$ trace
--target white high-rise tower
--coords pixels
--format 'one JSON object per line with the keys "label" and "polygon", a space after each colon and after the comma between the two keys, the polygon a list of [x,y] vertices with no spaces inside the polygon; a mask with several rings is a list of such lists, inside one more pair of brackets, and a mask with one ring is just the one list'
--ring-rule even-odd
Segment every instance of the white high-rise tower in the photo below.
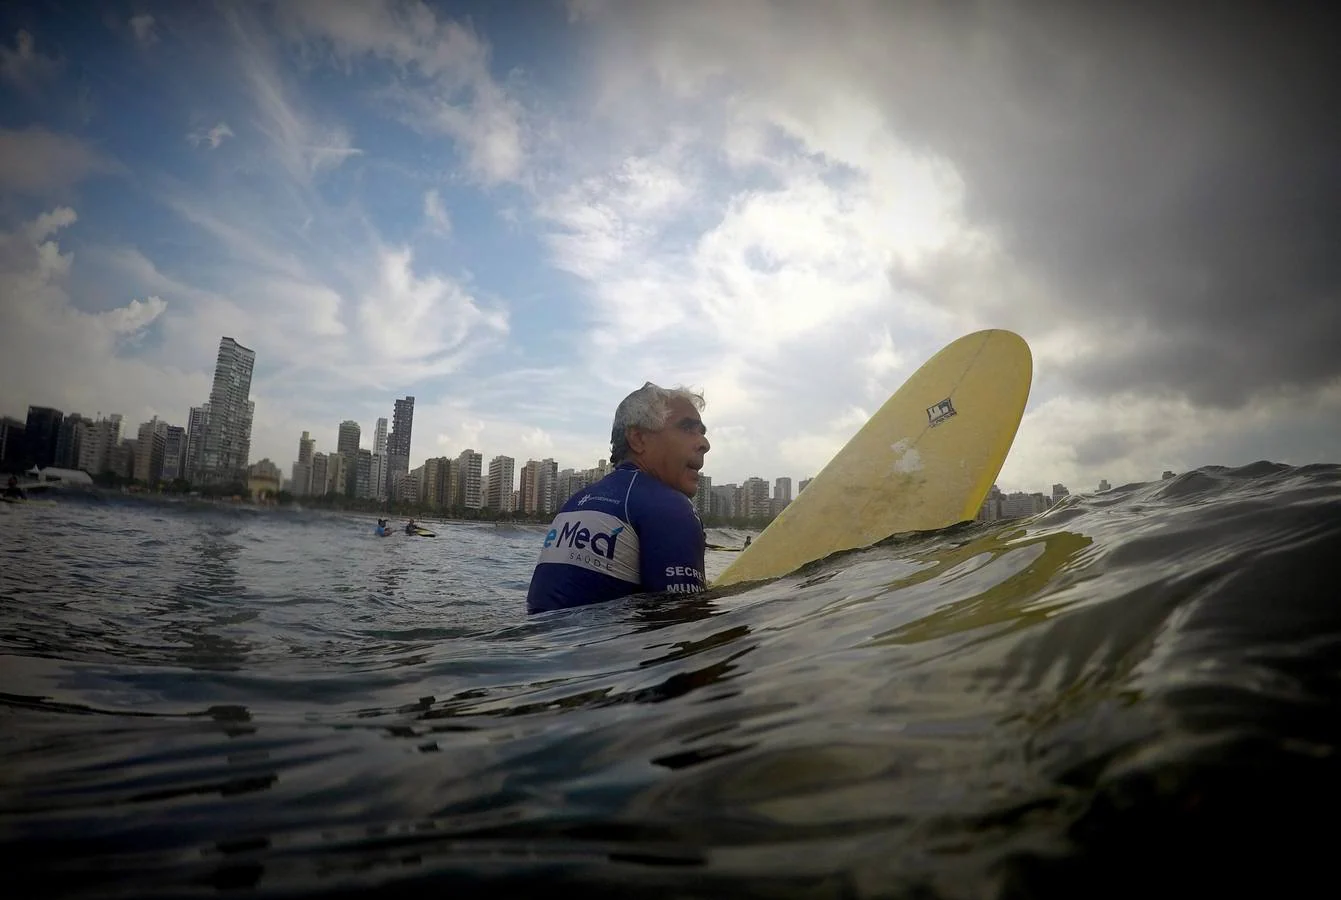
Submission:
{"label": "white high-rise tower", "polygon": [[202,480],[216,483],[243,479],[249,460],[250,437],[254,407],[249,394],[255,359],[255,352],[238,344],[233,338],[224,336],[220,342],[205,425],[200,464]]}
{"label": "white high-rise tower", "polygon": [[386,480],[389,493],[396,493],[396,482],[408,473],[414,408],[414,396],[407,396],[403,399],[395,399],[392,427],[387,446],[387,475]]}
{"label": "white high-rise tower", "polygon": [[377,418],[372,455],[372,483],[377,500],[387,500],[387,483],[388,479],[387,458],[387,418]]}

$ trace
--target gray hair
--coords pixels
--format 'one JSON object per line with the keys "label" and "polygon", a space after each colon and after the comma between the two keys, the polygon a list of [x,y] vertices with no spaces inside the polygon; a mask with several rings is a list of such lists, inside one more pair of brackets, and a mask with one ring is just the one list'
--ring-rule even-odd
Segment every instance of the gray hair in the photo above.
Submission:
{"label": "gray hair", "polygon": [[617,408],[612,426],[610,464],[617,465],[631,453],[627,440],[627,430],[633,426],[653,431],[663,428],[670,413],[670,403],[676,399],[685,400],[701,412],[705,405],[703,395],[682,386],[670,389],[663,388],[649,381],[623,399]]}

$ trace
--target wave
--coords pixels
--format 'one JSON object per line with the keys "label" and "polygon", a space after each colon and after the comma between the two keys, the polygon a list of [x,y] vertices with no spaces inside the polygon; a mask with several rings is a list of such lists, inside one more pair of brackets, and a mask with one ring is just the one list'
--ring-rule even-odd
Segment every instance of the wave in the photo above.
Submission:
{"label": "wave", "polygon": [[[902,535],[814,562],[783,578],[685,597],[637,596],[599,606],[526,617],[518,590],[535,559],[529,546],[510,555],[482,529],[461,529],[461,541],[382,544],[314,530],[262,591],[245,583],[244,541],[207,541],[185,567],[155,573],[186,585],[164,598],[34,591],[6,605],[7,729],[0,808],[12,878],[41,875],[52,894],[180,895],[210,885],[316,897],[344,892],[505,894],[575,886],[599,896],[1126,897],[1152,891],[1298,890],[1330,872],[1326,820],[1341,782],[1341,617],[1332,562],[1341,554],[1341,467],[1261,463],[1238,468],[1207,466],[1167,480],[1072,497],[1033,518]],[[82,583],[57,560],[45,576]]]}

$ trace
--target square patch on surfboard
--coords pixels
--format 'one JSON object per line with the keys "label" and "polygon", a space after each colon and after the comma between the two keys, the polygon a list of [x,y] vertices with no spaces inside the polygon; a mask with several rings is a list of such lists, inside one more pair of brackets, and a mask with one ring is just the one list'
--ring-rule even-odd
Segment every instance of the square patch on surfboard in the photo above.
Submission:
{"label": "square patch on surfboard", "polygon": [[930,427],[934,427],[940,424],[949,418],[957,414],[951,399],[948,397],[936,404],[927,408],[926,412],[928,417]]}

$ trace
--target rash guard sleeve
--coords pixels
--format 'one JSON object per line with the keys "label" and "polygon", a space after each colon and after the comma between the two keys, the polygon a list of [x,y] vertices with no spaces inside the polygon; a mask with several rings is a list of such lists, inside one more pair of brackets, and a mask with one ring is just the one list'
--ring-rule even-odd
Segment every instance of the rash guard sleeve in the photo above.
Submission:
{"label": "rash guard sleeve", "polygon": [[705,538],[702,524],[691,502],[681,494],[672,494],[668,497],[659,497],[660,502],[650,503],[636,512],[634,526],[638,533],[641,550],[640,575],[642,591],[693,593],[705,588],[704,568]]}

